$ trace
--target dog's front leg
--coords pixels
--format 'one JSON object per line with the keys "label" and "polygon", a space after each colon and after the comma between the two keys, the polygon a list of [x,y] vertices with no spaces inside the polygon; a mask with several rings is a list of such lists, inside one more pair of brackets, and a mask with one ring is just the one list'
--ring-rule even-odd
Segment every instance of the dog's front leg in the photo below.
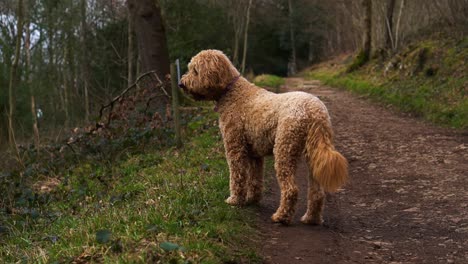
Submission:
{"label": "dog's front leg", "polygon": [[233,148],[231,145],[230,149],[226,149],[226,154],[229,166],[230,174],[230,197],[226,199],[226,203],[237,206],[243,206],[246,202],[247,186],[247,169],[249,165],[248,158],[246,152],[241,148]]}
{"label": "dog's front leg", "polygon": [[223,136],[224,148],[226,151],[226,157],[229,167],[229,180],[230,196],[226,200],[227,204],[239,206],[246,204],[248,173],[250,162],[248,154],[246,141],[244,142],[243,132],[239,122],[220,122],[221,132]]}

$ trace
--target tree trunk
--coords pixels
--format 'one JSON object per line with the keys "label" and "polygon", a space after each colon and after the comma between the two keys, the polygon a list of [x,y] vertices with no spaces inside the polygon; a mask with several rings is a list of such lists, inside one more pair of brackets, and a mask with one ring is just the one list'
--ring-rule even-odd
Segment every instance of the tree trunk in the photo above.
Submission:
{"label": "tree trunk", "polygon": [[[65,68],[63,71],[63,96],[64,100],[63,109],[65,113],[65,120],[64,125],[67,129],[70,125],[70,119],[69,98],[69,92],[71,89],[71,83],[70,81],[72,78],[71,63],[72,65],[71,56],[71,49],[69,45],[69,40],[67,40],[64,53],[65,64]],[[67,32],[67,37],[69,38],[70,37],[69,32]]]}
{"label": "tree trunk", "polygon": [[314,43],[312,39],[309,39],[308,46],[308,64],[312,64],[315,58],[314,55]]}
{"label": "tree trunk", "polygon": [[234,0],[224,2],[226,9],[231,21],[234,33],[233,46],[233,53],[232,62],[236,67],[240,67],[239,61],[241,44],[242,34],[244,30],[245,14],[246,9],[245,6],[244,1]]}
{"label": "tree trunk", "polygon": [[364,12],[364,28],[363,49],[362,48],[363,55],[363,63],[368,61],[369,60],[371,56],[372,42],[372,0],[363,0]]}
{"label": "tree trunk", "polygon": [[131,86],[134,82],[135,78],[134,76],[135,72],[134,65],[135,58],[134,45],[134,34],[135,34],[133,22],[134,22],[130,12],[128,12],[128,48],[127,52],[128,61],[127,66],[128,64],[127,83],[127,87]]}
{"label": "tree trunk", "polygon": [[90,110],[89,99],[88,82],[86,79],[84,82],[84,95],[85,103],[84,101],[85,107],[85,121],[87,125],[89,122]]}
{"label": "tree trunk", "polygon": [[50,109],[53,109],[50,114],[50,118],[52,118],[55,127],[58,127],[57,120],[57,113],[59,113],[63,107],[63,97],[61,91],[61,87],[58,81],[57,82],[58,76],[56,69],[56,64],[55,43],[55,35],[57,30],[54,21],[54,16],[52,7],[48,7],[46,13],[46,26],[44,30],[47,40],[47,84],[51,87],[55,88],[53,92],[51,91],[52,96],[48,102]]}
{"label": "tree trunk", "polygon": [[233,57],[233,64],[237,67],[239,63],[239,46],[240,34],[240,30],[238,29],[238,25],[235,24],[234,27],[234,40]]}
{"label": "tree trunk", "polygon": [[141,60],[140,55],[138,50],[135,52],[137,52],[136,61],[136,76],[140,76],[141,74]]}
{"label": "tree trunk", "polygon": [[30,97],[31,103],[31,112],[33,120],[33,126],[34,144],[37,152],[39,150],[40,146],[40,139],[38,125],[37,115],[36,110],[35,97],[33,93],[33,91],[31,91],[31,99]]}
{"label": "tree trunk", "polygon": [[87,4],[87,0],[81,0],[80,13],[81,11],[81,32],[80,36],[81,40],[81,48],[82,46],[81,53],[81,77],[83,85],[84,98],[85,120],[86,124],[90,123],[89,122],[90,111],[89,106],[89,93],[88,91],[90,66],[89,65],[88,54],[88,50],[86,49],[87,43],[87,24],[86,19],[87,9],[86,11]]}
{"label": "tree trunk", "polygon": [[398,49],[399,35],[400,32],[399,31],[401,19],[403,9],[405,4],[405,0],[401,0],[399,12],[397,20],[397,23],[395,31],[395,47],[394,51],[396,51]]}
{"label": "tree trunk", "polygon": [[293,15],[292,0],[288,0],[289,24],[290,37],[291,45],[291,56],[288,67],[288,75],[292,75],[296,74],[297,65],[296,60],[296,54],[295,39],[293,23]]}
{"label": "tree trunk", "polygon": [[25,49],[26,58],[25,69],[26,67],[25,79],[29,88],[30,96],[30,105],[32,121],[33,137],[34,145],[37,152],[40,146],[40,142],[37,117],[34,92],[31,75],[31,64],[30,43],[31,45],[30,37],[31,33],[30,32],[30,23],[29,18],[30,20],[29,7],[26,1],[24,5],[24,11],[26,20],[26,24],[25,31],[26,29],[25,41],[25,45],[24,49]]}
{"label": "tree trunk", "polygon": [[388,7],[387,5],[386,23],[387,33],[386,38],[386,42],[385,44],[387,49],[391,49],[393,52],[395,49],[395,44],[393,34],[394,36],[393,21],[393,17],[396,0],[389,0]]}
{"label": "tree trunk", "polygon": [[127,3],[131,18],[132,18],[138,44],[138,50],[141,61],[141,71],[146,72],[154,70],[161,79],[170,73],[170,65],[165,30],[158,1],[152,0],[128,0]]}
{"label": "tree trunk", "polygon": [[245,26],[244,37],[243,55],[242,60],[241,69],[241,73],[244,74],[246,61],[246,57],[248,41],[248,33],[250,17],[250,12],[252,1],[253,0],[249,0],[249,2],[247,10]]}
{"label": "tree trunk", "polygon": [[15,89],[19,82],[19,79],[17,75],[17,70],[19,62],[20,53],[21,47],[22,34],[23,26],[23,0],[18,0],[17,17],[17,27],[16,25],[17,30],[15,48],[15,53],[13,62],[10,70],[9,91],[9,103],[8,120],[9,142],[10,146],[16,148],[14,126],[13,121],[14,119],[16,102]]}

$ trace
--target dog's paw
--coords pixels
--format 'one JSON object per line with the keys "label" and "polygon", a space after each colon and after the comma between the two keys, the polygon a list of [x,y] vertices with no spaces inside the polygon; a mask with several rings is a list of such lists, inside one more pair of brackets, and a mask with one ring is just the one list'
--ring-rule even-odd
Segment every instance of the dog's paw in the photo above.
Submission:
{"label": "dog's paw", "polygon": [[300,221],[305,224],[312,225],[322,225],[323,223],[323,218],[320,216],[316,217],[308,215],[303,215],[305,216],[302,216]]}
{"label": "dog's paw", "polygon": [[271,218],[273,222],[278,223],[280,223],[284,225],[289,225],[291,222],[291,217],[288,216],[284,214],[281,214],[277,212],[278,213],[273,214]]}
{"label": "dog's paw", "polygon": [[228,204],[234,206],[241,206],[245,204],[245,200],[243,199],[238,198],[240,197],[235,196],[231,196],[229,197],[224,201]]}

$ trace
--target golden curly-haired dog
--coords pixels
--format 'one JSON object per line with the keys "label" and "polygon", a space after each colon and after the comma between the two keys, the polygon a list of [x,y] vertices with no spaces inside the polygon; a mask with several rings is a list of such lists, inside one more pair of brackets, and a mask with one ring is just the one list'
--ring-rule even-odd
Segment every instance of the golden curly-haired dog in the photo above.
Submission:
{"label": "golden curly-haired dog", "polygon": [[188,66],[188,71],[182,78],[179,86],[196,99],[217,101],[216,108],[220,115],[219,122],[230,172],[230,197],[225,201],[231,205],[244,205],[258,202],[262,195],[263,173],[263,156],[274,154],[276,175],[281,191],[280,206],[272,217],[272,221],[288,224],[292,221],[299,192],[295,182],[295,173],[298,160],[305,153],[310,172],[309,180],[307,210],[301,221],[307,224],[321,224],[325,191],[335,191],[348,180],[347,160],[335,150],[332,141],[333,134],[328,112],[324,104],[315,96],[302,92],[292,92],[276,94],[256,86],[243,78],[227,57],[219,50],[205,50],[193,57]]}

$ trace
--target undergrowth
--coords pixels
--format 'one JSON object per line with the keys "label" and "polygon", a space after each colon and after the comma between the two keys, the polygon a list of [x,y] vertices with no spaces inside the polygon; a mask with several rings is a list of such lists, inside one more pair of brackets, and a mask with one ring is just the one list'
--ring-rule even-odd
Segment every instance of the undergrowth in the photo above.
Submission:
{"label": "undergrowth", "polygon": [[347,62],[333,63],[323,63],[306,74],[306,78],[319,79],[327,85],[344,88],[368,96],[384,103],[394,105],[403,111],[412,113],[435,123],[456,128],[468,128],[468,68],[466,63],[468,59],[468,38],[459,39],[447,39],[433,38],[410,45],[404,50],[390,58],[383,60],[375,58],[362,67],[350,73],[346,70],[350,68]]}
{"label": "undergrowth", "polygon": [[[231,207],[223,202],[228,195],[228,171],[216,122],[216,116],[209,110],[189,118],[185,146],[178,150],[170,139],[163,147],[152,141],[153,134],[136,135],[130,142],[97,142],[94,150],[80,157],[72,156],[68,159],[62,159],[50,167],[34,168],[25,177],[30,177],[30,185],[23,184],[21,189],[13,193],[9,203],[0,213],[0,259],[5,262],[48,263],[74,262],[79,263],[95,262],[118,263],[212,263],[260,262],[254,250],[255,233],[250,221],[252,214],[249,210]],[[9,186],[13,188],[20,186],[18,182]],[[12,176],[3,171],[2,177]]]}

